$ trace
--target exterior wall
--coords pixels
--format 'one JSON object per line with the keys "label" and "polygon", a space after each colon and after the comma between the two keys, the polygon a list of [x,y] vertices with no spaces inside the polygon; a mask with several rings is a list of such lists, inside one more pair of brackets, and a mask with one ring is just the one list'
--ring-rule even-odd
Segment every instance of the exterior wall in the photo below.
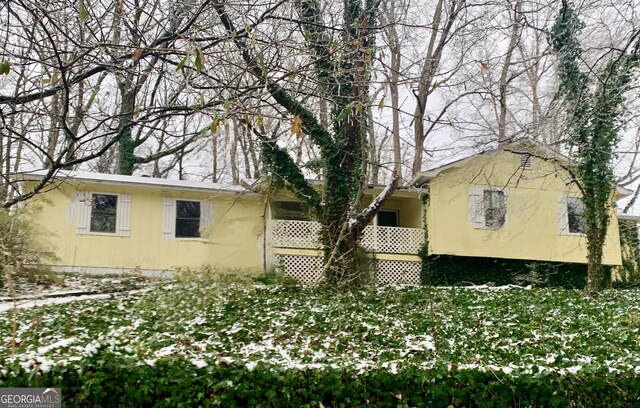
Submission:
{"label": "exterior wall", "polygon": [[[255,195],[243,196],[220,193],[182,192],[171,189],[100,185],[66,183],[27,204],[38,205],[39,209],[34,215],[34,221],[39,224],[43,232],[43,238],[49,241],[56,250],[60,266],[72,267],[76,270],[102,268],[117,269],[167,270],[179,267],[195,267],[210,265],[215,267],[251,270],[261,270],[264,266],[264,204],[261,198]],[[77,235],[76,228],[78,220],[71,204],[73,195],[79,191],[130,194],[130,236],[120,236],[91,234]],[[212,200],[212,224],[204,239],[163,239],[163,204],[165,197],[190,200]]]}
{"label": "exterior wall", "polygon": [[[560,233],[558,226],[562,211],[562,199],[568,196],[581,196],[578,188],[571,182],[568,174],[550,162],[534,158],[530,169],[520,168],[520,156],[504,151],[475,157],[457,167],[447,168],[430,180],[430,200],[427,211],[430,253],[466,256],[505,258],[578,263],[586,263],[586,238],[580,234]],[[488,188],[503,190],[507,193],[507,212],[505,225],[498,229],[476,228],[469,219],[469,191],[473,188]],[[618,225],[614,209],[604,250],[604,263],[614,265],[621,263]]]}

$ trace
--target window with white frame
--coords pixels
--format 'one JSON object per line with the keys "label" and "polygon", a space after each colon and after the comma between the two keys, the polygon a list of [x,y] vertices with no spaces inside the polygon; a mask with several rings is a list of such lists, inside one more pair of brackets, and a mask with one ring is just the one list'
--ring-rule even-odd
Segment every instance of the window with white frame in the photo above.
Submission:
{"label": "window with white frame", "polygon": [[201,205],[200,201],[196,201],[176,200],[175,236],[177,238],[200,238],[201,209]]}
{"label": "window with white frame", "polygon": [[117,230],[117,210],[118,196],[114,194],[92,194],[91,201],[90,232],[109,233],[115,234]]}
{"label": "window with white frame", "polygon": [[130,232],[130,218],[131,196],[128,194],[99,192],[75,192],[71,200],[67,217],[68,222],[76,221],[76,233],[80,235],[85,234],[129,236]]}
{"label": "window with white frame", "polygon": [[583,201],[580,197],[562,196],[559,201],[558,214],[558,233],[564,235],[573,235],[571,234],[581,235],[586,233],[586,222],[584,216],[584,205]]}
{"label": "window with white frame", "polygon": [[212,226],[212,202],[208,200],[200,200],[178,199],[170,197],[165,197],[164,201],[162,234],[164,239],[203,239],[207,235],[202,233]]}
{"label": "window with white frame", "polygon": [[469,190],[468,205],[468,212],[469,220],[476,229],[497,229],[501,228],[505,225],[507,217],[507,190],[476,188],[472,188]]}
{"label": "window with white frame", "polygon": [[581,198],[574,197],[569,197],[566,202],[567,208],[567,221],[568,229],[569,233],[583,234],[586,233],[586,222],[584,216],[584,204]]}

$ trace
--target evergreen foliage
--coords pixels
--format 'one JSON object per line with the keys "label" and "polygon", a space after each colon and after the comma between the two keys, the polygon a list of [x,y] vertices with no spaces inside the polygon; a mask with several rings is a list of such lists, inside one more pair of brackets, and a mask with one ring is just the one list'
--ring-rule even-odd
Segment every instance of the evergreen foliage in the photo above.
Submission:
{"label": "evergreen foliage", "polygon": [[584,214],[587,227],[588,273],[586,288],[590,293],[596,291],[603,273],[602,262],[604,244],[609,223],[615,185],[613,171],[611,167],[615,147],[618,142],[618,121],[621,108],[624,102],[624,95],[632,81],[634,71],[640,60],[639,50],[640,41],[636,41],[632,50],[623,52],[600,69],[597,76],[590,77],[580,68],[579,61],[583,52],[578,37],[583,25],[573,8],[565,1],[558,17],[550,33],[550,42],[557,55],[560,81],[559,94],[566,102],[568,119],[569,143],[574,150],[573,160],[575,164],[573,170],[577,183],[582,191],[585,208]]}
{"label": "evergreen foliage", "polygon": [[623,282],[627,284],[636,285],[640,284],[640,239],[638,235],[638,227],[635,222],[627,220],[619,220],[619,226],[621,246],[622,260],[621,275],[620,277]]}
{"label": "evergreen foliage", "polygon": [[[587,266],[583,264],[577,264],[509,259],[453,256],[449,255],[431,255],[422,257],[421,283],[426,285],[443,286],[462,286],[492,284],[499,286],[512,284],[517,285],[531,285],[535,287],[550,287],[572,289],[584,288],[587,280]],[[610,276],[610,267],[604,267],[605,271],[602,276],[601,286],[607,286],[611,285]]]}
{"label": "evergreen foliage", "polygon": [[340,370],[285,370],[260,364],[252,371],[240,366],[228,365],[198,369],[186,360],[160,360],[155,367],[144,366],[122,366],[114,354],[101,353],[83,362],[84,370],[55,369],[43,375],[22,375],[0,379],[2,387],[50,387],[62,385],[64,407],[130,406],[164,407],[189,406],[262,407],[354,407],[358,406],[399,407],[436,406],[440,407],[499,406],[533,407],[588,406],[624,407],[636,405],[640,384],[633,374],[614,375],[604,372],[586,372],[575,375],[561,375],[548,372],[530,375],[512,376],[499,372],[471,370],[406,368],[396,373],[378,369],[358,375]]}

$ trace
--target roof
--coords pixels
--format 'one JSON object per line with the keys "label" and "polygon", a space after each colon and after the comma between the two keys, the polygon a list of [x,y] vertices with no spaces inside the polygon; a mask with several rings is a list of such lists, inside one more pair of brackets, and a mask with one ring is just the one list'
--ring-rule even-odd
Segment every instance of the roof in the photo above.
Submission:
{"label": "roof", "polygon": [[640,223],[640,215],[631,214],[627,213],[617,213],[617,218],[621,220],[626,220],[638,223]]}
{"label": "roof", "polygon": [[[64,182],[76,181],[108,185],[119,185],[134,186],[146,188],[161,188],[188,191],[211,192],[238,194],[247,194],[251,192],[244,187],[239,185],[183,180],[177,180],[147,177],[143,176],[136,176],[109,174],[80,171],[65,171],[61,170],[56,172],[53,178],[55,181]],[[48,170],[33,170],[19,173],[17,179],[24,180],[40,180],[48,174]]]}
{"label": "roof", "polygon": [[[570,164],[570,159],[559,153],[554,151],[548,147],[533,141],[520,141],[507,144],[491,149],[470,155],[436,167],[418,173],[410,180],[409,185],[414,186],[419,188],[443,171],[452,168],[457,168],[465,166],[468,162],[480,156],[494,154],[504,151],[511,152],[515,154],[530,154],[551,160],[555,160],[566,164]],[[616,184],[617,200],[633,194],[633,191]]]}

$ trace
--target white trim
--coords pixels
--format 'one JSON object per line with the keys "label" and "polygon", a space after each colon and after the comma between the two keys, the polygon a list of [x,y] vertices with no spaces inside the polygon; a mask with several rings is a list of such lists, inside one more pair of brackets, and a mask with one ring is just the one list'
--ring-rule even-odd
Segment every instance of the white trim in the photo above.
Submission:
{"label": "white trim", "polygon": [[[157,189],[159,187],[167,189],[183,191],[192,191],[224,193],[233,194],[248,194],[257,196],[260,194],[254,193],[239,185],[215,183],[192,181],[166,179],[147,177],[122,175],[108,174],[79,171],[63,171],[61,170],[56,172],[53,181],[62,182],[69,182],[73,181],[93,183],[108,185],[123,185],[134,186]],[[21,173],[15,178],[21,180],[33,180],[38,181],[48,174],[48,170],[35,170]]]}
{"label": "white trim", "polygon": [[569,231],[569,221],[568,206],[569,200],[582,200],[584,199],[580,196],[566,194],[561,197],[559,202],[558,217],[558,234],[564,236],[582,237],[586,237],[586,233],[582,233],[572,232]]}
{"label": "white trim", "polygon": [[[128,194],[123,194],[110,192],[94,191],[83,191],[84,199],[79,203],[84,207],[80,211],[78,222],[77,230],[77,234],[101,236],[122,237],[128,237],[130,233],[131,196]],[[95,194],[116,196],[116,227],[115,232],[98,232],[90,230],[93,196]],[[84,229],[84,232],[78,232],[79,229]],[[127,203],[121,203],[124,199]],[[89,204],[87,206],[87,199]]]}
{"label": "white trim", "polygon": [[[510,189],[493,188],[489,186],[476,186],[469,188],[467,196],[468,196],[467,213],[468,219],[475,229],[479,229],[497,231],[507,227],[509,218],[508,213]],[[484,196],[485,191],[493,191],[502,192],[504,199],[504,221],[502,225],[498,227],[486,226],[486,216]]]}
{"label": "white trim", "polygon": [[634,222],[640,223],[640,215],[624,213],[618,213],[616,214],[618,219],[621,220],[636,221]]}
{"label": "white trim", "polygon": [[200,228],[202,230],[207,229],[211,229],[213,225],[213,202],[210,200],[201,200]]}
{"label": "white trim", "polygon": [[73,206],[76,216],[76,235],[83,235],[89,233],[90,216],[91,208],[91,193],[89,192],[83,191],[74,193],[72,200],[74,202]]}
{"label": "white trim", "polygon": [[398,225],[392,226],[397,228],[400,227],[400,211],[399,209],[395,209],[381,208],[376,215],[376,221],[375,226],[379,226],[378,221],[378,214],[381,212],[392,212],[396,214],[396,224]]}
{"label": "white trim", "polygon": [[162,229],[162,233],[163,239],[168,240],[175,239],[175,199],[171,197],[164,197],[163,208],[162,222],[163,224]]}
{"label": "white trim", "polygon": [[130,235],[131,201],[131,194],[120,194],[117,205],[118,205],[117,212],[117,231],[119,236],[127,237]]}
{"label": "white trim", "polygon": [[163,239],[168,240],[189,241],[204,242],[209,241],[205,233],[203,237],[202,230],[200,233],[201,237],[175,237],[175,230],[177,201],[183,201],[196,202],[200,203],[200,215],[199,230],[211,229],[213,225],[213,202],[210,200],[201,200],[170,197],[165,197],[163,205],[163,224],[162,231]]}
{"label": "white trim", "polygon": [[484,229],[485,227],[484,213],[483,194],[484,189],[479,187],[470,187],[467,194],[467,215],[469,221],[475,229]]}

